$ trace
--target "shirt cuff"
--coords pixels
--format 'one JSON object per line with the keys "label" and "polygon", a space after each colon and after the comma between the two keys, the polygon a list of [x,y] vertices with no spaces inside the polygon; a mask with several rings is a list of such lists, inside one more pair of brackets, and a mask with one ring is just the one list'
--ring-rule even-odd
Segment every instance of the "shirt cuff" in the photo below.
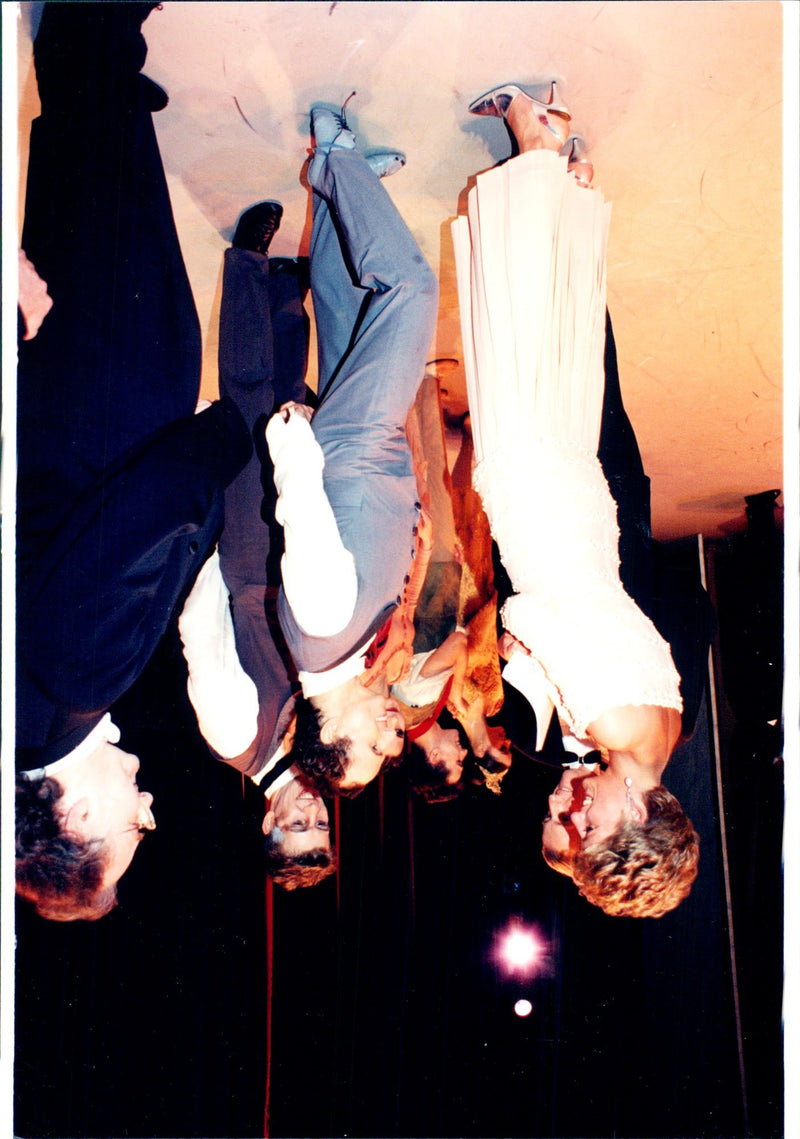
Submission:
{"label": "shirt cuff", "polygon": [[358,592],[357,572],[353,555],[343,544],[333,510],[325,492],[323,481],[324,456],[307,420],[295,413],[286,421],[277,413],[267,424],[266,437],[275,468],[274,479],[279,494],[275,512],[276,520],[284,527],[285,551],[282,560],[282,575],[285,594],[295,619],[302,630],[309,635],[323,637],[335,635],[347,625],[355,610]]}
{"label": "shirt cuff", "polygon": [[186,601],[178,623],[189,674],[187,689],[202,735],[214,751],[224,758],[237,757],[248,748],[257,733],[259,704],[256,686],[242,667],[237,654],[228,591],[222,575],[216,550],[204,565]]}

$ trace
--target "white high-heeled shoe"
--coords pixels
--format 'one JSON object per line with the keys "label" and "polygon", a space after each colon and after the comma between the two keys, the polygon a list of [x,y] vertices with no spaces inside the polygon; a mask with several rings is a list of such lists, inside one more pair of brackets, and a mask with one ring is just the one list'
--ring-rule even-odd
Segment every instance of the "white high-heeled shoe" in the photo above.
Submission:
{"label": "white high-heeled shoe", "polygon": [[594,171],[593,165],[589,159],[585,141],[581,135],[575,134],[569,136],[559,153],[568,158],[568,172],[573,174],[578,184],[590,189]]}
{"label": "white high-heeled shoe", "polygon": [[517,84],[509,83],[490,90],[472,102],[468,107],[469,113],[506,118],[509,107],[516,97],[521,96],[530,104],[540,122],[544,126],[562,143],[566,141],[568,130],[567,124],[571,118],[568,108],[556,98],[556,79],[548,79],[541,85],[550,84],[549,99],[545,101],[535,98]]}

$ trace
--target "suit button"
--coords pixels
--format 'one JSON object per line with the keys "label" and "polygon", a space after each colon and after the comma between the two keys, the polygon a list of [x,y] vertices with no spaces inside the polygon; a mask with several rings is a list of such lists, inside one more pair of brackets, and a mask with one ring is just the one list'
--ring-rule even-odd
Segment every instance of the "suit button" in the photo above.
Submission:
{"label": "suit button", "polygon": [[189,552],[193,555],[197,554],[199,549],[199,545],[197,541],[194,540],[189,543]]}
{"label": "suit button", "polygon": [[402,598],[399,594],[396,599],[396,603],[399,607],[402,601]]}
{"label": "suit button", "polygon": [[404,578],[404,584],[406,585],[409,583],[410,579],[410,575],[406,574]]}
{"label": "suit button", "polygon": [[421,509],[421,505],[419,501],[415,501],[414,506],[415,510],[419,511]]}

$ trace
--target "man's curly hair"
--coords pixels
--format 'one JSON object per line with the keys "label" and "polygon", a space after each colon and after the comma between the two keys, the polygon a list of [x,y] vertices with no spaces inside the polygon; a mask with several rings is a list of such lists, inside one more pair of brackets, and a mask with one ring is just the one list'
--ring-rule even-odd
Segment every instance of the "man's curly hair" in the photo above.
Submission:
{"label": "man's curly hair", "polygon": [[288,891],[315,885],[334,873],[337,867],[335,852],[320,848],[292,856],[283,853],[280,842],[276,842],[273,837],[273,832],[269,832],[264,841],[264,849],[267,874],[275,884]]}
{"label": "man's curly hair", "polygon": [[574,881],[588,901],[610,915],[634,917],[660,917],[676,907],[686,898],[697,875],[699,855],[699,838],[677,799],[662,784],[643,794],[648,817],[643,825],[625,820],[608,839],[587,847],[575,855],[572,870]]}
{"label": "man's curly hair", "polygon": [[57,779],[46,777],[39,780],[17,779],[15,800],[16,876],[16,893],[32,903],[40,916],[53,921],[98,920],[117,905],[116,885],[104,889],[102,883],[106,860],[103,844],[97,840],[82,841],[62,831],[58,802],[64,792]]}
{"label": "man's curly hair", "polygon": [[[339,784],[346,774],[352,740],[344,736],[329,744],[324,744],[320,738],[319,712],[307,698],[299,696],[296,702],[297,719],[292,750],[292,761],[321,795],[354,798],[364,790],[363,786],[343,788]],[[381,768],[382,772],[401,763],[402,753],[395,757],[386,757]]]}
{"label": "man's curly hair", "polygon": [[336,739],[332,744],[324,744],[320,738],[320,724],[318,711],[307,698],[300,696],[296,702],[296,724],[294,740],[292,746],[292,761],[303,774],[322,795],[333,796],[342,794],[338,785],[345,774],[348,760],[348,752],[351,741],[347,738]]}

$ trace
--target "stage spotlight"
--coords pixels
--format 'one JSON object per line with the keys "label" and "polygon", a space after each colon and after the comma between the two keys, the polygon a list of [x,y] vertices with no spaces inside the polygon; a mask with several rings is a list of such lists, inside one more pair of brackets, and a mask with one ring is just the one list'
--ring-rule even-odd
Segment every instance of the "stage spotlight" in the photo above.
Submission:
{"label": "stage spotlight", "polygon": [[537,971],[545,954],[545,947],[537,936],[518,922],[513,922],[497,936],[495,956],[502,969],[509,974],[529,975]]}
{"label": "stage spotlight", "polygon": [[523,1018],[529,1016],[533,1009],[532,1003],[526,999],[518,999],[514,1005],[514,1012],[517,1017]]}

